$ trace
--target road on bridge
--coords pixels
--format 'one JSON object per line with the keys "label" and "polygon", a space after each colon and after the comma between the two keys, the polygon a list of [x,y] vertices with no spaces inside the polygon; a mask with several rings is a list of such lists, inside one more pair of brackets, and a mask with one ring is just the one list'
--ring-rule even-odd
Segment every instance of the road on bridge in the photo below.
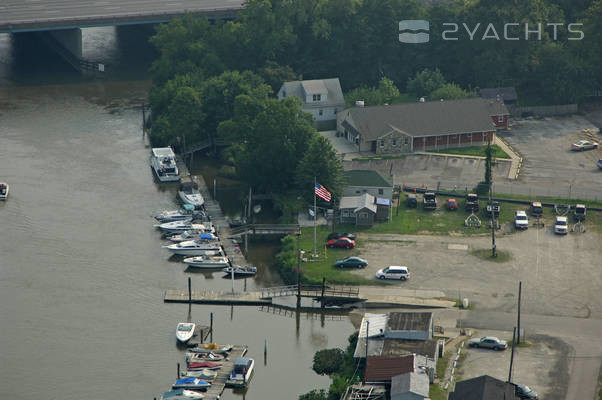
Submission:
{"label": "road on bridge", "polygon": [[106,26],[166,22],[177,16],[181,16],[187,13],[196,13],[220,15],[234,13],[243,8],[244,0],[73,0],[3,0],[0,4],[0,33],[11,32],[41,31],[52,29],[65,29],[81,27]]}

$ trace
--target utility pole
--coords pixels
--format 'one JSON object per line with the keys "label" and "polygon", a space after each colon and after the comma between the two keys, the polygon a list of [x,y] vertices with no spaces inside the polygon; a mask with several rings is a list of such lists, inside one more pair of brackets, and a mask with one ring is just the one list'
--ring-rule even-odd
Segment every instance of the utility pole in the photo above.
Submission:
{"label": "utility pole", "polygon": [[[366,319],[366,342],[365,361],[365,371],[367,368],[368,352],[369,334],[369,321],[370,320]],[[364,375],[364,381],[365,379],[365,373]]]}
{"label": "utility pole", "polygon": [[512,375],[513,361],[514,355],[515,341],[516,331],[516,327],[513,327],[513,336],[512,345],[510,362],[508,378],[508,382],[511,382],[512,380]]}
{"label": "utility pole", "polygon": [[518,328],[517,329],[517,344],[520,344],[520,317],[521,299],[522,285],[522,281],[519,281],[518,303],[517,323]]}
{"label": "utility pole", "polygon": [[300,270],[301,253],[300,246],[300,234],[301,233],[297,234],[297,266],[297,300],[296,305],[297,309],[300,309],[301,305],[301,291]]}
{"label": "utility pole", "polygon": [[314,179],[314,210],[313,208],[314,216],[314,250],[313,254],[314,258],[317,257],[317,215],[316,194],[315,190],[317,182],[315,176]]}
{"label": "utility pole", "polygon": [[493,176],[491,172],[492,159],[491,144],[491,138],[488,141],[487,155],[488,161],[486,168],[490,169],[488,174],[489,178],[489,203],[491,215],[491,226],[492,248],[492,259],[497,257],[496,245],[495,240],[495,212],[492,201]]}

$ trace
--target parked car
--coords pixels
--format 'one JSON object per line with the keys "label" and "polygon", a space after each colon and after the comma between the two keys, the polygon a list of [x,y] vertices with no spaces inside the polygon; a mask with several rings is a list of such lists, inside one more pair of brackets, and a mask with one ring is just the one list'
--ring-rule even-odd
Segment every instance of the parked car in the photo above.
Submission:
{"label": "parked car", "polygon": [[337,239],[342,238],[344,237],[349,239],[354,240],[356,239],[356,235],[351,233],[330,233],[327,238],[327,241],[333,239]]}
{"label": "parked car", "polygon": [[527,216],[525,211],[521,210],[515,212],[515,228],[520,229],[527,229],[529,225],[528,217]]}
{"label": "parked car", "polygon": [[405,281],[410,278],[410,272],[407,266],[389,266],[379,270],[375,274],[376,278],[384,280],[385,279],[396,279]]}
{"label": "parked car", "polygon": [[585,205],[581,204],[576,204],[574,208],[574,216],[575,220],[580,221],[581,221],[585,220],[586,216],[586,209]]}
{"label": "parked car", "polygon": [[486,348],[496,350],[503,350],[507,348],[507,342],[496,337],[484,337],[480,338],[471,339],[468,343],[469,347],[478,348]]}
{"label": "parked car", "polygon": [[557,234],[567,234],[568,232],[568,228],[567,217],[565,216],[556,216],[556,219],[554,227],[554,232]]}
{"label": "parked car", "polygon": [[521,399],[538,399],[538,394],[526,385],[522,385],[514,384],[515,388],[515,394]]}
{"label": "parked car", "polygon": [[330,248],[347,248],[347,249],[356,247],[355,246],[355,241],[350,239],[346,237],[340,237],[342,238],[328,240],[327,245]]}
{"label": "parked car", "polygon": [[334,265],[337,267],[342,268],[346,267],[359,268],[363,268],[367,266],[368,262],[361,258],[352,256],[346,258],[337,260]]}
{"label": "parked car", "polygon": [[541,203],[539,202],[533,202],[531,206],[531,215],[537,218],[542,216],[543,212],[543,208]]}
{"label": "parked car", "polygon": [[407,207],[410,208],[416,208],[418,204],[416,196],[416,194],[410,193],[408,193],[406,199]]}
{"label": "parked car", "polygon": [[465,210],[468,211],[474,212],[478,212],[479,208],[478,198],[478,194],[470,193],[466,195],[465,204]]}
{"label": "parked car", "polygon": [[425,192],[423,196],[423,208],[426,209],[436,209],[437,205],[436,198],[436,196],[434,192]]}
{"label": "parked car", "polygon": [[458,204],[456,199],[455,199],[452,198],[447,200],[447,209],[451,211],[457,210],[458,208]]}
{"label": "parked car", "polygon": [[602,158],[598,160],[597,164],[598,168],[602,170]]}
{"label": "parked car", "polygon": [[573,144],[571,148],[571,150],[576,151],[580,151],[596,149],[598,148],[598,143],[590,141],[583,140],[579,140],[579,141]]}

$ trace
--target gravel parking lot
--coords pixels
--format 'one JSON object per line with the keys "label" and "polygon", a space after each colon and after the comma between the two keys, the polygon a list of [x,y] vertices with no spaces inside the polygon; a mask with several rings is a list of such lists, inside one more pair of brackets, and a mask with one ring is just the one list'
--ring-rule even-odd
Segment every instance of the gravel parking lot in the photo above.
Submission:
{"label": "gravel parking lot", "polygon": [[574,152],[570,150],[571,144],[581,139],[599,142],[602,137],[597,133],[598,128],[581,116],[571,116],[524,120],[514,120],[511,130],[499,133],[523,158],[523,163],[517,184],[527,184],[540,192],[547,193],[552,196],[602,198],[602,173],[596,165],[596,161],[602,157],[602,148],[581,152]]}
{"label": "gravel parking lot", "polygon": [[395,281],[390,284],[412,289],[435,289],[443,291],[448,298],[454,299],[466,297],[480,310],[512,311],[516,310],[518,282],[522,281],[522,310],[526,313],[593,318],[602,318],[602,297],[598,295],[602,283],[602,277],[599,271],[602,252],[599,233],[593,231],[582,234],[555,235],[547,224],[543,229],[530,228],[526,231],[498,237],[496,241],[498,249],[509,252],[511,257],[507,262],[500,263],[483,260],[473,255],[471,250],[491,248],[490,236],[456,237],[446,236],[392,235],[374,235],[360,234],[360,256],[368,260],[369,264],[365,269],[352,272],[373,280],[378,269],[391,265],[404,265],[410,268],[411,280],[401,282]]}
{"label": "gravel parking lot", "polygon": [[[570,347],[561,340],[541,335],[526,338],[532,345],[528,347],[516,347],[514,356],[512,382],[527,385],[538,393],[540,399],[553,400],[560,400],[565,399],[568,376],[568,361],[567,356],[570,352]],[[464,349],[465,359],[460,363],[458,379],[465,380],[486,374],[505,382],[508,378],[511,350],[509,346],[506,351],[495,351],[486,349],[468,348]],[[492,336],[511,342],[512,336],[508,336],[508,332],[490,331],[478,331],[473,333],[473,337]]]}

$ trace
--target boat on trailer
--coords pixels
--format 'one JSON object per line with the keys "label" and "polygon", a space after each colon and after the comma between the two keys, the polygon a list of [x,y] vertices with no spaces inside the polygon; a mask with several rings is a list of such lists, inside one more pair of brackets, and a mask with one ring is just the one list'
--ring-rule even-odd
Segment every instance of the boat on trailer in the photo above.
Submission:
{"label": "boat on trailer", "polygon": [[253,372],[254,364],[254,360],[250,358],[242,357],[237,357],[234,361],[234,368],[226,382],[226,385],[232,387],[246,387],[250,379]]}

